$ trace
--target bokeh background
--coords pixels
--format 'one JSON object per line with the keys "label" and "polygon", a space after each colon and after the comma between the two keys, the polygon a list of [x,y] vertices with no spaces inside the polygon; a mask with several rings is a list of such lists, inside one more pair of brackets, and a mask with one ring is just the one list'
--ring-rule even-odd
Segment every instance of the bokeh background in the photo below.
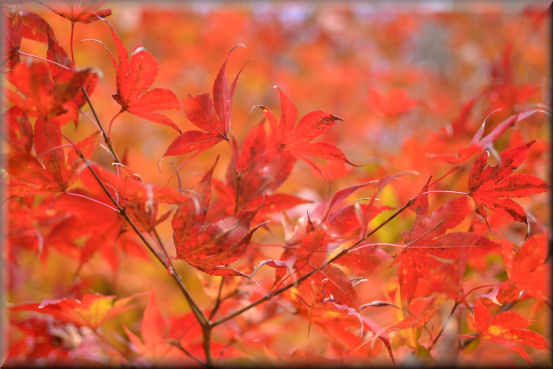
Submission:
{"label": "bokeh background", "polygon": [[[153,86],[170,89],[181,99],[211,90],[217,72],[229,50],[239,42],[247,47],[234,50],[226,69],[230,78],[247,62],[238,82],[234,99],[231,130],[240,141],[263,117],[261,110],[251,108],[261,103],[278,114],[280,104],[276,84],[296,103],[300,116],[317,108],[344,118],[323,139],[338,146],[352,162],[363,165],[355,169],[339,162],[320,162],[330,175],[330,191],[382,175],[413,169],[420,175],[394,182],[379,198],[389,206],[400,205],[423,186],[429,175],[443,175],[452,165],[436,159],[433,154],[455,154],[460,146],[445,139],[439,144],[426,145],[432,135],[450,131],[468,101],[478,98],[464,125],[466,145],[489,112],[501,107],[489,120],[489,127],[516,112],[550,103],[550,23],[546,15],[547,2],[420,1],[239,3],[208,2],[106,2],[113,13],[108,19],[129,51],[141,44],[159,61],[159,72]],[[62,252],[52,249],[47,259],[38,261],[35,252],[21,253],[18,265],[10,265],[7,301],[38,301],[47,297],[73,296],[85,291],[122,295],[154,289],[165,314],[177,314],[188,309],[169,278],[156,264],[135,256],[123,257],[116,272],[97,255],[76,274],[77,263]],[[172,162],[181,166],[186,160],[185,156],[162,159],[164,152],[177,135],[174,130],[124,113],[115,121],[112,132],[113,144],[145,182],[177,186]],[[88,39],[98,39],[114,50],[109,28],[101,22],[76,25],[74,50],[77,66],[96,68],[102,77],[91,98],[104,126],[121,109],[115,100],[115,70],[104,48]],[[517,135],[509,133],[497,145],[498,152],[513,140],[539,139],[531,154],[540,157],[521,169],[547,179],[549,175],[549,127],[543,117],[537,115],[523,122]],[[317,202],[329,195],[326,182],[306,164],[299,162],[281,190]],[[218,155],[222,156],[214,176],[222,180],[230,159],[228,147],[221,143],[182,165],[183,187],[193,187]],[[395,270],[386,263],[372,274],[370,282],[358,288],[363,300],[383,299],[394,282]],[[27,3],[8,6],[38,13],[48,21],[62,45],[69,51],[70,22],[38,5]],[[216,283],[183,263],[178,264],[201,304],[208,304],[216,293]],[[291,346],[306,349],[323,336],[319,327],[309,334],[284,336],[274,342],[276,352],[287,353]],[[518,308],[535,321],[533,328],[547,336],[548,315],[543,306],[523,305]],[[410,213],[378,235],[379,242],[397,241],[413,219]],[[547,223],[548,207],[545,195],[520,202],[536,216]],[[78,125],[65,125],[64,134],[81,139],[94,131],[94,125],[83,115]],[[307,331],[307,322],[284,316],[264,327],[269,332],[282,328],[279,324],[297,324]],[[276,215],[276,233],[255,235],[254,244],[265,244],[282,240]],[[24,38],[21,49],[32,54],[45,55],[46,46]],[[182,110],[166,112],[185,131],[194,128]],[[109,167],[111,162],[108,153],[98,145],[92,159]],[[161,235],[170,245],[173,232],[168,221],[160,226]],[[395,319],[389,314],[376,312],[372,317],[383,325]],[[492,345],[486,345],[486,358],[506,351]],[[127,312],[124,319],[138,325],[140,312]],[[548,363],[547,353],[535,351],[532,356],[539,363]],[[448,188],[466,192],[466,183],[456,184],[453,177]],[[310,204],[290,211],[291,217],[304,215]],[[478,357],[478,352],[466,353],[466,362]],[[278,257],[279,252],[267,250],[266,255]]]}

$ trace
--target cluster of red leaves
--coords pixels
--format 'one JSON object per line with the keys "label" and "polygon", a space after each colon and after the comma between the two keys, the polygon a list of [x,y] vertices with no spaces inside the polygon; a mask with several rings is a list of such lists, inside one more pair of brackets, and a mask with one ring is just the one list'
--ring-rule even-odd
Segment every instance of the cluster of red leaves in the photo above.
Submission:
{"label": "cluster of red leaves", "polygon": [[[258,104],[264,119],[242,131],[231,125],[235,92],[243,65],[229,85],[226,72],[233,46],[220,66],[211,91],[181,100],[169,89],[152,87],[160,69],[155,56],[140,45],[130,54],[115,29],[105,18],[112,13],[102,2],[46,3],[47,9],[71,22],[70,58],[48,22],[40,14],[4,7],[8,107],[3,114],[7,134],[3,182],[7,195],[3,202],[9,216],[7,242],[10,318],[8,364],[79,361],[86,364],[186,363],[191,365],[233,362],[237,360],[320,361],[342,364],[369,361],[399,363],[442,358],[433,347],[452,340],[443,333],[451,317],[458,321],[453,344],[445,348],[460,355],[476,339],[509,348],[529,362],[540,354],[523,350],[523,344],[544,351],[551,347],[525,314],[505,310],[530,302],[541,312],[550,304],[547,245],[549,230],[543,217],[530,214],[530,202],[520,204],[511,199],[544,194],[551,186],[535,175],[547,143],[529,128],[530,141],[509,134],[522,122],[533,119],[537,127],[546,108],[533,104],[534,85],[518,84],[513,72],[510,46],[492,66],[488,82],[462,109],[455,119],[418,142],[414,137],[404,141],[400,158],[389,157],[376,170],[354,173],[355,166],[338,146],[332,128],[343,118],[317,109],[299,117],[296,105],[279,87],[280,122],[266,105]],[[112,143],[111,128],[115,118],[125,111],[139,118],[173,128],[180,133],[165,149],[164,157],[186,158],[168,181],[144,181],[128,152],[120,160]],[[94,106],[98,90],[109,93],[98,81],[98,70],[75,65],[73,38],[76,23],[94,23],[108,27],[116,56],[104,45],[115,69],[113,81],[106,81],[119,108],[105,130]],[[390,88],[386,94],[371,88],[363,107],[398,125],[424,102],[401,88]],[[14,291],[26,281],[26,257],[37,255],[45,272],[53,261],[67,282],[37,303],[23,303],[29,298]],[[178,283],[190,308],[171,310],[155,301],[166,280],[153,279],[156,293],[141,285],[148,279],[149,251]],[[331,188],[329,179],[342,178],[354,181],[330,196],[316,197],[289,190],[294,168],[305,164]],[[195,185],[182,184],[183,165],[209,154],[220,141],[229,145]],[[298,331],[305,324],[322,343],[316,349],[291,340],[286,350],[281,347],[287,332],[279,326],[279,318]],[[198,130],[187,130],[161,111],[180,110]],[[140,316],[131,300],[147,292],[151,296]],[[20,51],[31,41],[46,47],[45,55]],[[393,34],[408,35],[410,22],[390,26]],[[93,283],[103,273],[112,273],[111,288]],[[470,119],[480,101],[484,122],[478,125]],[[83,133],[82,115],[92,119],[94,132]],[[113,293],[116,277],[126,280],[125,292]],[[95,148],[99,138],[110,156],[103,159]],[[447,320],[441,317],[446,300],[454,304]],[[220,160],[227,167],[224,180],[216,179]],[[139,269],[119,275],[126,265],[136,261]],[[74,269],[60,267],[59,252]],[[431,175],[419,193],[415,191],[426,174]],[[189,288],[199,278],[204,288]],[[411,182],[413,168],[423,172]],[[525,173],[513,173],[526,161]],[[107,295],[83,293],[93,288]],[[506,111],[493,120],[498,106]],[[527,224],[524,230],[517,228],[516,222]],[[475,296],[472,292],[484,289],[488,292]],[[165,227],[173,237],[159,232]],[[488,163],[492,153],[496,166]],[[204,303],[211,296],[214,306]],[[325,142],[314,140],[325,134]],[[299,93],[288,87],[291,96]]]}

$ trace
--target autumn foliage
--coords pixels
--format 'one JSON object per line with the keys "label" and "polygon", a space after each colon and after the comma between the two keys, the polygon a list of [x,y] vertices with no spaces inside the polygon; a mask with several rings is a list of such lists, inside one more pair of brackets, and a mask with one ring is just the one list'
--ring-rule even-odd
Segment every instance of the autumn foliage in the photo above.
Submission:
{"label": "autumn foliage", "polygon": [[478,4],[470,11],[438,10],[419,4],[410,13],[382,3],[222,6],[187,3],[170,7],[125,3],[41,1],[41,5],[4,4],[2,197],[4,298],[6,310],[4,365],[160,365],[207,366],[276,364],[335,365],[551,365],[549,327],[551,300],[549,237],[550,95],[547,45],[550,16],[545,6],[524,4],[507,13],[501,4]]}

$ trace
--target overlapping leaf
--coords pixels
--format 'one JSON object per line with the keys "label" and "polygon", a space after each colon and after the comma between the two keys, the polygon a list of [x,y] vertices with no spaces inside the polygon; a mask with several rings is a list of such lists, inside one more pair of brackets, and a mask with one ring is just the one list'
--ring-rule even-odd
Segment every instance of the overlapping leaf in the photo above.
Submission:
{"label": "overlapping leaf", "polygon": [[175,245],[177,252],[177,257],[186,261],[195,267],[207,273],[214,275],[236,275],[237,273],[224,267],[228,264],[238,259],[245,252],[253,232],[258,228],[248,229],[255,213],[242,211],[230,216],[226,216],[220,219],[206,219],[211,197],[211,178],[215,165],[206,174],[199,183],[197,191],[199,198],[195,201],[189,200],[179,207],[172,221]]}
{"label": "overlapping leaf", "polygon": [[248,133],[238,153],[237,164],[233,159],[229,164],[226,177],[226,184],[214,179],[215,188],[230,214],[235,210],[256,211],[259,215],[283,211],[305,203],[310,202],[294,195],[274,192],[286,179],[292,170],[295,159],[284,152],[270,152],[263,121]]}
{"label": "overlapping leaf", "polygon": [[[133,219],[139,228],[144,231],[150,231],[159,223],[167,219],[172,211],[170,210],[163,214],[158,216],[158,203],[177,204],[181,204],[188,200],[188,196],[183,195],[180,191],[167,187],[158,186],[148,183],[144,183],[139,175],[127,167],[123,166],[118,166],[117,170],[119,175],[111,172],[96,164],[90,163],[91,168],[102,182],[113,198],[119,202],[119,205],[125,207],[128,211],[129,216]],[[106,195],[94,176],[89,170],[83,170],[81,174],[81,179],[88,189],[95,193],[104,202],[108,205],[112,205],[111,201]]]}
{"label": "overlapping leaf", "polygon": [[[34,13],[28,12],[13,11],[8,14],[8,40],[10,40],[10,57],[12,72],[9,76],[13,76],[12,82],[18,90],[10,95],[14,104],[19,106],[30,114],[51,118],[55,117],[58,124],[62,125],[72,120],[78,123],[78,112],[86,100],[80,87],[84,87],[89,95],[94,91],[98,80],[98,75],[89,68],[83,69],[77,69],[55,36],[53,30],[44,19]],[[47,44],[47,59],[53,63],[33,63],[29,65],[19,63],[19,56],[17,55],[22,37]]]}
{"label": "overlapping leaf", "polygon": [[[422,296],[439,291],[449,294],[452,298],[457,299],[462,289],[462,277],[469,257],[484,254],[498,248],[500,246],[481,235],[465,232],[454,232],[446,233],[447,230],[455,228],[469,215],[472,209],[468,197],[462,197],[449,201],[427,216],[428,206],[428,194],[420,194],[415,202],[416,218],[411,230],[407,232],[405,238],[407,246],[396,258],[395,263],[400,263],[398,274],[402,299],[409,301],[418,296]],[[428,182],[421,192],[424,193],[428,191]]]}
{"label": "overlapping leaf", "polygon": [[[62,136],[60,128],[57,124],[40,117],[36,121],[32,131],[27,119],[27,115],[17,107],[13,107],[3,116],[10,121],[10,136],[19,139],[13,143],[13,149],[7,155],[8,166],[7,171],[15,180],[10,185],[12,194],[25,194],[52,191],[56,192],[66,190],[76,179],[76,172],[81,162],[76,150],[81,151],[86,158],[91,155],[97,136],[97,132],[77,143],[66,152],[62,143]],[[32,144],[36,155],[30,150]]]}

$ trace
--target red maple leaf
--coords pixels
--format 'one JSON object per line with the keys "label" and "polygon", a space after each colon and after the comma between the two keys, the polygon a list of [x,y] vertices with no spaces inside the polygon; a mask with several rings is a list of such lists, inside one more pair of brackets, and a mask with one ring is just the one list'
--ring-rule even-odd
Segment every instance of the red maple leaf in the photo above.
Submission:
{"label": "red maple leaf", "polygon": [[370,91],[370,104],[383,115],[396,117],[415,108],[418,104],[417,100],[410,98],[407,94],[407,90],[398,88],[390,90],[387,94],[382,94],[376,90],[372,89]]}
{"label": "red maple leaf", "polygon": [[523,197],[544,192],[550,187],[543,179],[527,174],[511,174],[522,162],[525,158],[529,149],[535,141],[531,141],[525,144],[506,150],[500,154],[500,162],[494,167],[487,166],[488,155],[487,152],[480,155],[474,163],[470,173],[469,182],[470,195],[474,200],[477,206],[477,213],[486,219],[486,212],[485,208],[495,211],[505,211],[516,221],[528,223],[528,219],[524,210],[520,205],[511,199],[514,197]]}
{"label": "red maple leaf", "polygon": [[517,313],[508,311],[500,313],[491,318],[490,312],[483,302],[483,299],[477,299],[474,304],[474,325],[478,332],[478,337],[482,339],[496,343],[506,347],[516,352],[531,364],[532,362],[529,356],[520,346],[527,345],[539,349],[549,350],[550,346],[544,337],[533,331],[526,329],[531,323],[531,321]]}
{"label": "red maple leaf", "polygon": [[281,116],[280,123],[278,123],[273,113],[265,106],[260,106],[270,124],[272,135],[271,135],[273,150],[280,151],[285,151],[295,158],[304,161],[314,168],[325,178],[327,177],[322,170],[310,157],[317,157],[329,160],[338,160],[354,166],[340,150],[334,145],[322,142],[310,142],[325,132],[334,125],[336,121],[342,121],[342,119],[334,115],[319,110],[310,112],[301,118],[296,125],[298,112],[295,106],[282,91],[278,88],[281,104]]}
{"label": "red maple leaf", "polygon": [[529,238],[520,249],[516,252],[510,244],[503,244],[503,254],[505,266],[510,282],[516,288],[515,295],[519,295],[520,291],[524,291],[525,294],[535,297],[546,302],[550,302],[550,292],[548,280],[548,272],[549,268],[546,262],[548,249],[547,248],[548,242],[547,235],[545,233],[535,235]]}
{"label": "red maple leaf", "polygon": [[106,296],[98,294],[87,294],[80,300],[71,298],[59,299],[44,299],[40,304],[36,303],[26,304],[9,307],[13,311],[32,311],[50,315],[60,320],[72,323],[78,326],[85,326],[94,330],[119,314],[135,307],[129,301],[137,295],[119,299],[115,301],[115,296]]}
{"label": "red maple leaf", "polygon": [[238,77],[244,67],[238,72],[229,89],[226,73],[226,65],[229,57],[236,48],[244,45],[238,44],[230,50],[221,67],[214,82],[213,89],[213,101],[207,93],[203,93],[196,96],[187,98],[183,103],[185,112],[189,120],[203,131],[195,130],[187,131],[173,141],[163,156],[171,156],[183,154],[196,151],[196,155],[210,148],[222,140],[229,140],[228,134],[231,123],[232,100]]}
{"label": "red maple leaf", "polygon": [[[10,137],[20,137],[12,145],[12,149],[7,156],[8,163],[7,172],[13,177],[9,187],[12,194],[22,194],[37,193],[45,191],[65,191],[76,179],[75,174],[80,162],[76,149],[80,151],[87,157],[91,155],[97,136],[97,132],[79,142],[66,153],[62,144],[62,134],[60,128],[56,122],[40,117],[35,122],[34,130],[32,130],[25,113],[17,107],[12,107],[5,115],[10,123],[9,127]],[[31,152],[31,146],[35,149],[36,155]]]}
{"label": "red maple leaf", "polygon": [[99,17],[104,18],[111,15],[111,9],[98,9],[106,2],[102,0],[81,0],[78,2],[72,2],[70,3],[58,1],[49,1],[44,3],[44,5],[57,14],[73,22],[90,23],[99,19]]}
{"label": "red maple leaf", "polygon": [[116,79],[117,93],[112,96],[121,106],[121,110],[112,119],[109,126],[108,132],[110,132],[114,119],[120,114],[125,111],[142,118],[158,123],[169,126],[181,132],[179,128],[171,119],[156,111],[161,110],[181,109],[181,104],[173,92],[167,89],[160,88],[148,89],[153,83],[158,71],[158,64],[155,58],[141,46],[137,46],[133,51],[129,59],[128,51],[110,26],[115,45],[118,58],[118,63],[110,52],[111,59],[116,69]]}
{"label": "red maple leaf", "polygon": [[2,15],[3,17],[5,28],[3,29],[4,33],[3,38],[7,49],[6,56],[7,63],[10,69],[14,68],[19,62],[19,51],[22,38],[23,25],[20,12],[15,11],[8,13],[3,9]]}
{"label": "red maple leaf", "polygon": [[[468,197],[461,197],[449,201],[433,212],[428,216],[428,194],[418,195],[414,204],[417,216],[413,225],[405,237],[406,247],[396,258],[395,263],[400,263],[398,270],[398,276],[402,298],[409,301],[426,293],[439,292],[446,293],[456,300],[462,295],[462,277],[469,257],[485,254],[500,246],[481,235],[465,232],[454,232],[446,233],[447,230],[455,228],[470,214],[472,207]],[[428,192],[428,181],[422,192]]]}
{"label": "red maple leaf", "polygon": [[250,230],[249,225],[256,212],[241,211],[233,215],[215,219],[208,218],[207,214],[211,198],[211,177],[216,164],[206,173],[198,185],[196,191],[199,195],[195,201],[189,199],[184,204],[180,205],[172,221],[177,258],[184,260],[198,269],[213,275],[241,275],[225,266],[241,257],[245,252],[253,233],[259,226]]}

